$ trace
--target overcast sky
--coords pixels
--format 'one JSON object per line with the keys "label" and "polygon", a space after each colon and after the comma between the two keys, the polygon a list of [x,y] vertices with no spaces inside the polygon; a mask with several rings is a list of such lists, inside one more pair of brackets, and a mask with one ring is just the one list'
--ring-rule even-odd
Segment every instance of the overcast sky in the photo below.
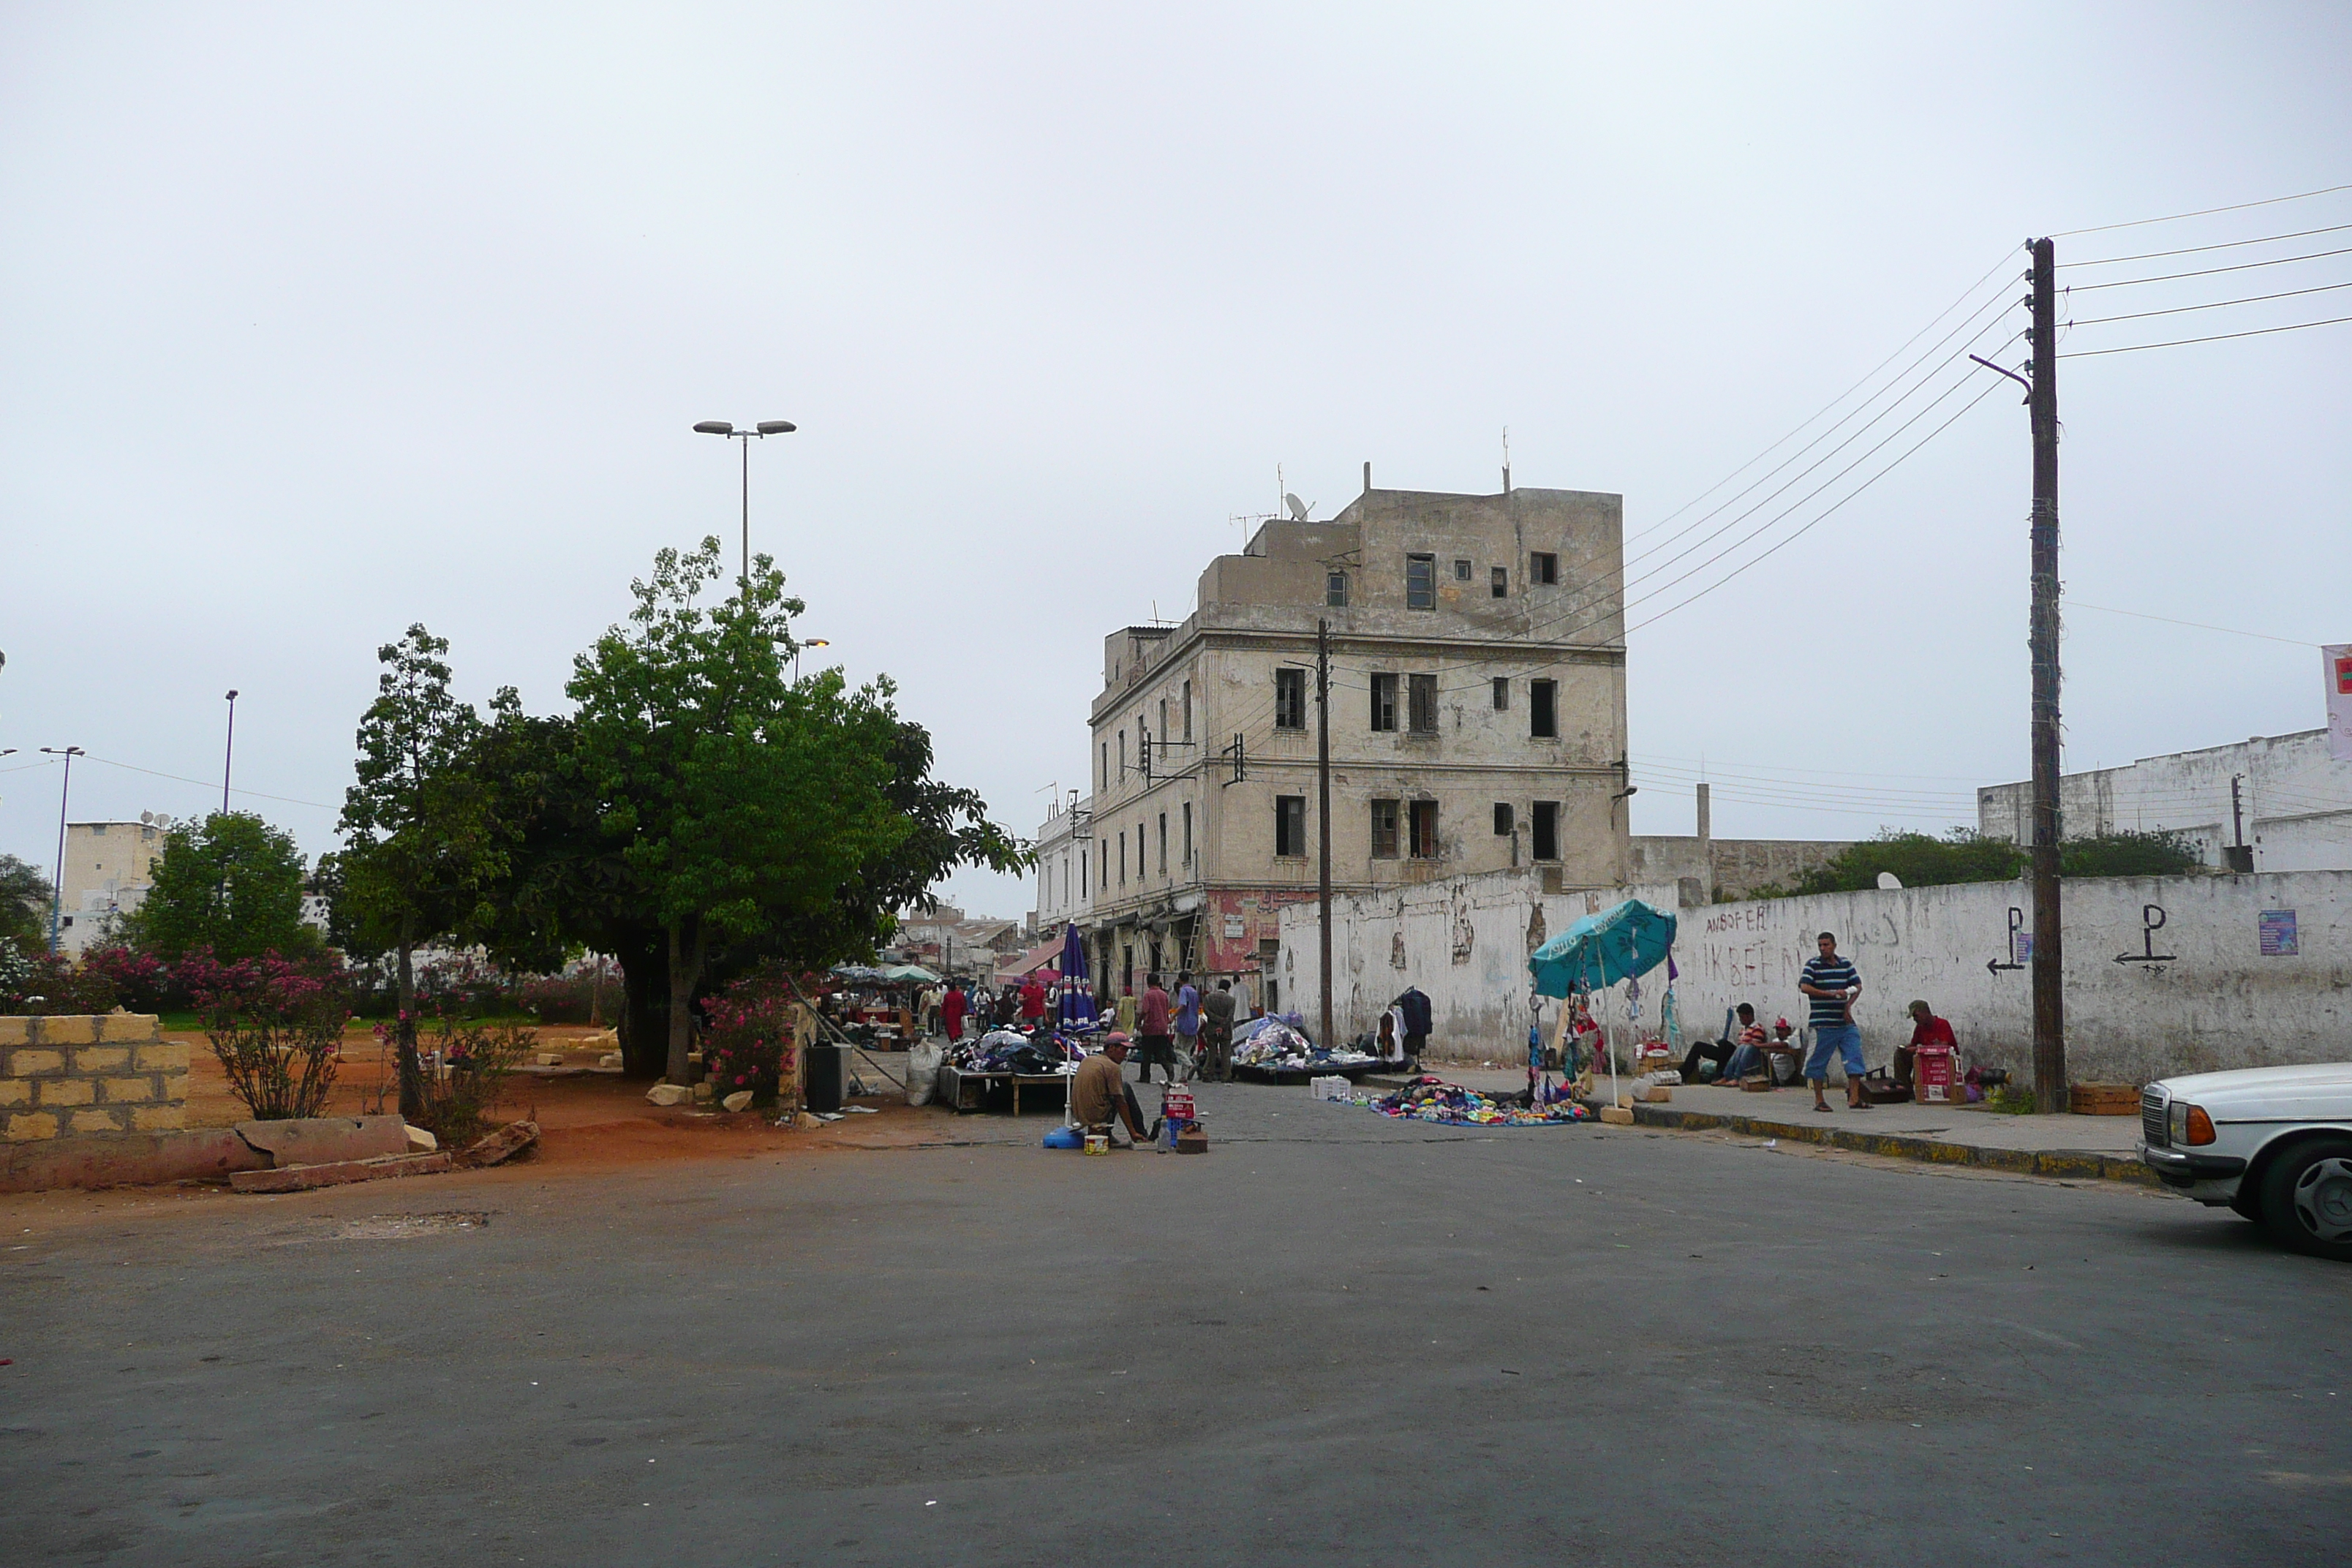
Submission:
{"label": "overcast sky", "polygon": [[[0,748],[76,745],[74,819],[217,805],[224,700],[237,687],[237,801],[326,850],[380,645],[418,619],[446,637],[466,695],[511,683],[541,711],[658,548],[737,529],[737,458],[695,419],[799,421],[752,454],[752,523],[853,678],[887,672],[938,740],[940,768],[1027,834],[1056,785],[1080,784],[1105,631],[1190,610],[1199,571],[1287,485],[1328,516],[1359,487],[1495,490],[1506,425],[1518,484],[1622,492],[1629,534],[1651,529],[1812,416],[1956,301],[2022,296],[2023,238],[2352,184],[2352,14],[2340,5],[1373,7],[117,5],[15,2],[0,15]],[[1999,390],[1836,514],[1629,639],[1636,831],[1688,832],[1698,758],[1717,779],[1719,836],[1826,837],[1966,820],[1970,785],[2025,775],[2028,431],[2015,395]],[[2069,768],[2321,725],[2317,641],[2351,640],[2352,324],[2063,363],[2065,581],[2075,601],[2284,637],[2275,643],[2076,608],[2066,640]],[[2351,192],[2059,240],[2061,261],[2106,258],[2352,224]],[[2084,294],[2074,320],[2352,281],[2352,256]],[[1834,489],[1678,587],[1662,588],[1887,436],[1942,380],[1795,490],[1633,591],[1637,624],[1775,544],[1845,491]],[[2071,330],[2068,352],[2352,315],[2350,290]],[[0,847],[47,867],[55,851],[58,772],[0,773]],[[2350,231],[2065,275],[2114,279],[2334,248]],[[1029,907],[1013,879],[967,876],[951,891],[975,910]],[[1845,481],[1864,480],[1983,389],[1970,384]],[[1633,547],[1671,536],[1830,421]],[[1791,468],[1649,563],[1736,517]]]}

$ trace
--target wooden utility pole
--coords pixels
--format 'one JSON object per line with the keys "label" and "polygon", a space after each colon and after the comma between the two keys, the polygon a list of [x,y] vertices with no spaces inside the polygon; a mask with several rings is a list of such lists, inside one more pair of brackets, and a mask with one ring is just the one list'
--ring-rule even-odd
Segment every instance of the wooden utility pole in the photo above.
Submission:
{"label": "wooden utility pole", "polygon": [[1319,942],[1319,1033],[1316,1042],[1327,1049],[1333,1047],[1331,867],[1329,734],[1328,730],[1328,621],[1318,618],[1317,651],[1318,886]]}
{"label": "wooden utility pole", "polygon": [[2030,412],[2032,446],[2031,540],[2032,594],[2030,626],[2033,925],[2032,962],[2034,1086],[2038,1111],[2052,1114],[2067,1110],[2068,1085],[2065,1059],[2060,868],[2059,778],[2061,759],[2058,464],[2059,426],[2056,380],[2054,247],[2046,237],[2032,242]]}

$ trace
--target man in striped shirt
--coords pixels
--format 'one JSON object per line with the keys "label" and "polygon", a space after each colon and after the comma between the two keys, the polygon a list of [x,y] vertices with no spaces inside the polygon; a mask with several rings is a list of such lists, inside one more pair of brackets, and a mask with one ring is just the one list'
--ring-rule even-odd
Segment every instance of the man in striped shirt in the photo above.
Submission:
{"label": "man in striped shirt", "polygon": [[1815,1040],[1804,1071],[1814,1090],[1817,1112],[1831,1113],[1824,1092],[1829,1060],[1833,1051],[1842,1055],[1850,1109],[1869,1109],[1861,1093],[1861,1081],[1865,1070],[1858,1029],[1852,1020],[1852,1006],[1861,991],[1860,976],[1850,961],[1837,953],[1834,933],[1824,931],[1818,936],[1818,955],[1803,966],[1799,990],[1810,999],[1810,1024]]}

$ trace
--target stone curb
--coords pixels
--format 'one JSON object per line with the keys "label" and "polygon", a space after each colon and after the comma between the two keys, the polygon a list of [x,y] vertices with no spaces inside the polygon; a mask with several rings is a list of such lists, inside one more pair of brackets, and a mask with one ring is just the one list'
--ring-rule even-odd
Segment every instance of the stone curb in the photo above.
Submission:
{"label": "stone curb", "polygon": [[452,1155],[443,1152],[396,1155],[236,1173],[230,1178],[231,1188],[239,1193],[282,1193],[377,1179],[444,1173],[452,1167]]}
{"label": "stone curb", "polygon": [[1749,1135],[1805,1142],[1884,1156],[1934,1163],[1964,1165],[2045,1177],[2112,1180],[2152,1186],[2160,1184],[2154,1172],[2137,1158],[2095,1152],[2012,1150],[1969,1144],[1915,1135],[1863,1133],[1834,1127],[1784,1123],[1758,1117],[1685,1110],[1637,1103],[1633,1108],[1636,1125],[1679,1131],[1722,1130]]}

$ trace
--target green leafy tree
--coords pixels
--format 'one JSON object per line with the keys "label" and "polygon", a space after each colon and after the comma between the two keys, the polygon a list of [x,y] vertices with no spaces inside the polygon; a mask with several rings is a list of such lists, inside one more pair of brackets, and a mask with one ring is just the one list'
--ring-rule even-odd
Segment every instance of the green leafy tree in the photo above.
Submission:
{"label": "green leafy tree", "polygon": [[888,798],[898,726],[887,682],[851,692],[835,671],[793,683],[790,617],[803,609],[765,555],[737,595],[708,608],[698,602],[705,587],[726,577],[719,540],[708,537],[692,554],[662,550],[651,578],[632,583],[636,609],[578,658],[566,692],[578,705],[573,767],[600,802],[599,830],[617,848],[626,884],[616,889],[661,936],[667,992],[666,1070],[674,1082],[687,1079],[691,1003],[714,947],[824,911],[862,868],[891,853],[912,829]]}
{"label": "green leafy tree", "polygon": [[1801,876],[1791,892],[1801,894],[1875,889],[1880,872],[1893,872],[1906,888],[2015,879],[2024,864],[2024,849],[2006,840],[1987,837],[1970,829],[1955,829],[1940,839],[1920,832],[1885,829],[1873,839],[1852,845],[1824,865]]}
{"label": "green leafy tree", "polygon": [[[331,872],[341,883],[331,924],[348,932],[362,949],[394,952],[397,1016],[394,1033],[402,1114],[425,1115],[425,1094],[417,1047],[414,956],[416,947],[456,932],[478,917],[487,890],[503,872],[506,833],[490,807],[489,793],[470,763],[484,727],[478,711],[451,694],[446,639],[433,637],[423,625],[413,625],[401,641],[380,647],[379,695],[362,715],[357,735],[356,783],[348,790],[340,826],[346,842]],[[497,700],[502,710],[514,707],[513,693],[505,689]]]}
{"label": "green leafy tree", "polygon": [[47,876],[37,868],[13,855],[0,854],[0,945],[13,944],[30,953],[46,948],[52,887]]}
{"label": "green leafy tree", "polygon": [[2061,873],[2066,878],[2186,875],[2203,869],[2203,859],[2196,846],[2183,835],[2170,831],[2140,832],[2126,830],[2065,840],[2061,846]]}
{"label": "green leafy tree", "polygon": [[198,824],[176,826],[166,837],[163,853],[154,865],[150,889],[138,909],[117,919],[118,933],[127,945],[171,963],[207,948],[221,962],[232,963],[272,953],[292,957],[316,952],[321,945],[318,932],[301,921],[306,860],[291,837],[250,813],[213,813]]}

